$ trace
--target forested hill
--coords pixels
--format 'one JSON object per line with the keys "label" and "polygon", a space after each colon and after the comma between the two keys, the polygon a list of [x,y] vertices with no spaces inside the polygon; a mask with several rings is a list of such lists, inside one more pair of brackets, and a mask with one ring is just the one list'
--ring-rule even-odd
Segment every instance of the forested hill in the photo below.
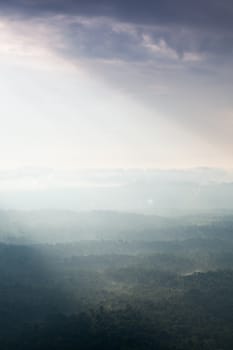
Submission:
{"label": "forested hill", "polygon": [[46,245],[18,245],[0,244],[0,341],[1,349],[6,350],[20,349],[24,350],[55,349],[66,349],[73,350],[78,348],[90,350],[106,349],[150,350],[154,349],[163,350],[198,350],[232,350],[233,340],[232,296],[233,292],[233,262],[232,243],[223,245],[199,239],[180,242],[143,242],[85,241],[77,243]]}
{"label": "forested hill", "polygon": [[108,211],[75,212],[69,211],[56,211],[52,210],[30,211],[2,211],[0,213],[0,240],[4,242],[19,243],[40,243],[73,242],[83,240],[140,240],[151,241],[198,238],[231,239],[233,227],[233,215],[222,215],[207,214],[187,216],[167,217]]}

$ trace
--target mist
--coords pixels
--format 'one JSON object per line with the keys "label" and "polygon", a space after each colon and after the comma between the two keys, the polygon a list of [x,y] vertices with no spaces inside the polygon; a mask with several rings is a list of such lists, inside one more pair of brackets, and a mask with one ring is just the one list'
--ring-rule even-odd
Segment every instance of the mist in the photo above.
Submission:
{"label": "mist", "polygon": [[47,209],[81,211],[112,211],[169,216],[196,213],[202,213],[228,211],[232,211],[233,207],[232,197],[233,191],[233,174],[231,170],[203,168],[169,170],[143,169],[91,169],[71,171],[58,171],[50,169],[33,168],[2,172],[0,179],[0,207],[4,210],[36,210]]}

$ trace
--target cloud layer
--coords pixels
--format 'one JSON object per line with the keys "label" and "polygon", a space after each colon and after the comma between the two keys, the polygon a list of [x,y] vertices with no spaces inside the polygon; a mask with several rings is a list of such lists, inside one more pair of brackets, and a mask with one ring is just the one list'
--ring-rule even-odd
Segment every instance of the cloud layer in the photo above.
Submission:
{"label": "cloud layer", "polygon": [[[166,0],[154,1],[150,0],[140,1],[114,1],[110,0],[92,1],[55,0],[40,1],[10,0],[6,2],[1,0],[0,5],[1,12],[9,16],[20,16],[25,19],[34,18],[39,18],[49,22],[56,17],[58,26],[65,26],[70,39],[71,51],[75,53],[75,47],[81,47],[84,53],[86,49],[89,56],[101,57],[118,56],[122,53],[122,59],[126,58],[127,54],[131,58],[151,58],[148,51],[152,54],[157,51],[170,52],[170,57],[176,58],[175,53],[186,60],[196,61],[200,59],[198,54],[231,54],[233,47],[233,5],[231,1],[225,0],[220,2],[213,0],[198,1],[182,0],[170,1]],[[138,45],[145,49],[138,52]],[[118,28],[115,27],[118,22]],[[84,30],[86,38],[84,39]]]}

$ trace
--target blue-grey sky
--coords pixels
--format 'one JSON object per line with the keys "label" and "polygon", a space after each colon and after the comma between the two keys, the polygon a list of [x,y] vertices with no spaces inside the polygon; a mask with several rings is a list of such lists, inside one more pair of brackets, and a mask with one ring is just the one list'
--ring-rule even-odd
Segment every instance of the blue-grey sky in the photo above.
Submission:
{"label": "blue-grey sky", "polygon": [[233,69],[233,3],[229,0],[172,0],[146,0],[142,1],[122,0],[80,0],[9,0],[0,2],[0,91],[1,95],[0,114],[0,142],[1,170],[29,167],[51,168],[67,170],[81,168],[184,168],[204,166],[219,168],[232,168],[233,152]]}

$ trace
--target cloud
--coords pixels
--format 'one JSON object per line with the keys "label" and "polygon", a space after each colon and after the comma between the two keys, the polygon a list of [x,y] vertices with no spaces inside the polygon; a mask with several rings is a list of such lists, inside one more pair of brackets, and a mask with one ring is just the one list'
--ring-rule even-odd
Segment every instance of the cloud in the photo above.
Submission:
{"label": "cloud", "polygon": [[2,0],[0,4],[5,11],[20,11],[26,15],[67,14],[73,14],[81,16],[103,16],[115,18],[119,20],[139,24],[179,24],[183,26],[199,26],[213,28],[213,27],[226,28],[232,28],[233,5],[231,0],[222,0],[221,2],[217,0],[198,0],[194,1],[190,0],[178,0],[174,1],[166,0],[147,0],[143,1],[133,0],[100,0],[97,2],[93,0],[10,0],[6,1]]}
{"label": "cloud", "polygon": [[232,169],[227,171],[223,169],[207,168],[174,169],[160,170],[162,169],[81,169],[65,171],[43,168],[19,168],[19,169],[0,171],[0,193],[19,191],[40,191],[52,189],[77,189],[100,188],[109,189],[113,188],[143,186],[151,191],[156,188],[158,188],[162,185],[187,184],[205,185],[226,183],[224,184],[232,183],[233,179],[233,173]]}
{"label": "cloud", "polygon": [[[142,41],[143,37],[150,35],[150,46],[155,54],[155,47],[165,47],[171,52],[177,53],[180,58],[185,57],[185,63],[190,56],[192,62],[197,62],[203,54],[230,54],[233,49],[233,3],[228,0],[219,1],[211,0],[200,1],[182,0],[171,1],[167,0],[147,0],[143,1],[121,0],[101,0],[97,2],[93,0],[78,1],[70,0],[39,0],[9,0],[8,2],[0,1],[1,12],[7,16],[19,16],[25,20],[33,18],[43,18],[44,22],[56,24],[59,28],[64,30],[64,39],[69,41],[69,53],[74,55],[81,54],[86,54],[92,57],[122,56],[121,59],[147,59],[152,57],[148,52],[148,45],[143,48]],[[198,56],[198,60],[192,59]]]}

